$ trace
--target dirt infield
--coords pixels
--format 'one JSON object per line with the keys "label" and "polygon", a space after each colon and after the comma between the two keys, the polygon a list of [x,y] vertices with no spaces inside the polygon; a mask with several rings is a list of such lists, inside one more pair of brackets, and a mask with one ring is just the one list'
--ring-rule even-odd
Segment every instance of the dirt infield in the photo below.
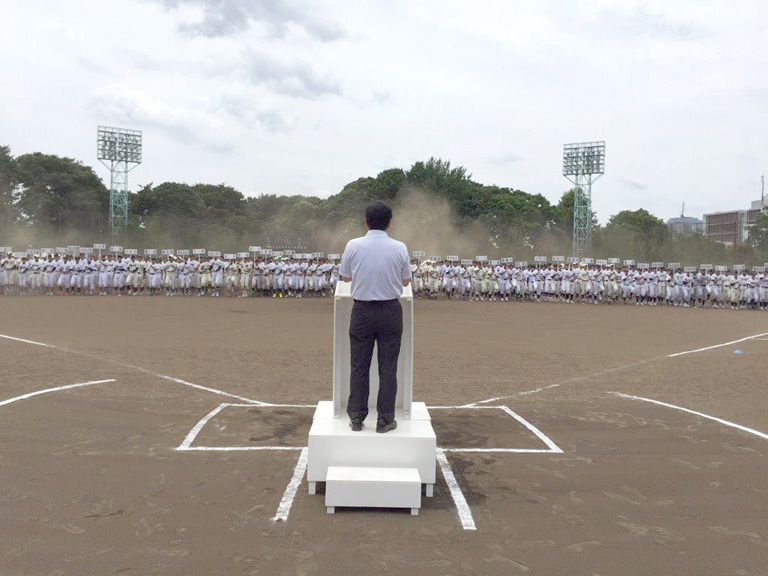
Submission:
{"label": "dirt infield", "polygon": [[[322,496],[309,496],[303,481],[285,522],[274,520],[309,430],[311,408],[259,404],[311,405],[331,396],[332,301],[177,298],[28,298],[0,298],[0,567],[0,575],[173,574],[505,574],[768,574],[768,436],[768,378],[768,335],[681,356],[668,356],[768,333],[768,314],[757,312],[550,304],[420,301],[416,303],[414,398],[439,407],[431,411],[437,435],[477,529],[466,531],[443,475],[417,518],[397,511],[347,510],[327,516]],[[249,447],[231,451],[177,450],[202,419],[225,403],[199,430],[190,447]],[[562,450],[559,454],[502,408],[506,406]],[[488,448],[508,448],[508,453],[482,452]],[[251,450],[282,445],[286,450]],[[721,419],[708,419],[677,407]]]}

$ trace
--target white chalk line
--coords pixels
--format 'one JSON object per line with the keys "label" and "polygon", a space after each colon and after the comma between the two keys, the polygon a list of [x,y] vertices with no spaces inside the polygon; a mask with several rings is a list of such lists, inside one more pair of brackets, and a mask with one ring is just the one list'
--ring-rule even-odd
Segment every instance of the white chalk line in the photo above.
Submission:
{"label": "white chalk line", "polygon": [[106,379],[104,380],[100,380],[83,382],[45,389],[36,391],[2,401],[0,401],[0,407],[23,400],[44,394],[66,390],[75,388],[107,383],[115,382],[115,379]]}
{"label": "white chalk line", "polygon": [[710,350],[731,345],[766,336],[768,336],[768,331],[767,333],[763,333],[720,344],[715,345],[697,349],[671,354],[667,356],[669,358],[681,356]]}
{"label": "white chalk line", "polygon": [[534,394],[562,386],[564,384],[573,383],[600,377],[612,373],[636,367],[640,365],[664,358],[672,358],[695,353],[702,352],[739,343],[768,336],[767,332],[727,342],[693,350],[675,353],[661,357],[657,357],[600,371],[584,376],[579,376],[546,386],[540,387],[534,389],[516,393],[511,395],[496,397],[460,406],[468,408],[483,404],[504,400],[518,396],[524,396]]}
{"label": "white chalk line", "polygon": [[542,449],[507,448],[439,448],[447,453],[497,453],[502,454],[506,453],[525,454],[543,454],[562,453],[562,450]]}
{"label": "white chalk line", "polygon": [[194,440],[208,421],[215,416],[226,407],[229,406],[226,404],[221,404],[212,410],[193,427],[187,435],[181,445],[175,450],[188,450]]}
{"label": "white chalk line", "polygon": [[35,345],[44,347],[57,348],[51,345],[30,340],[0,334],[0,338],[2,338],[14,341]]}
{"label": "white chalk line", "polygon": [[460,522],[464,530],[476,530],[475,522],[470,508],[449,464],[444,450],[438,448],[436,454],[436,458],[457,510]]}
{"label": "white chalk line", "polygon": [[709,415],[679,406],[652,399],[616,392],[608,392],[624,398],[646,402],[674,409],[695,415],[702,418],[708,419],[762,438],[768,440],[768,434],[725,420]]}
{"label": "white chalk line", "polygon": [[308,408],[316,409],[318,405],[314,404],[280,404],[265,402],[260,402],[256,405],[252,403],[243,404],[241,403],[227,403],[226,406],[237,407],[247,407],[251,408],[255,407],[274,408],[293,408],[310,409]]}
{"label": "white chalk line", "polygon": [[86,357],[108,362],[114,365],[126,368],[137,370],[155,377],[181,384],[189,387],[232,398],[246,402],[255,405],[268,405],[268,403],[251,399],[217,389],[196,384],[177,378],[152,371],[148,369],[120,362],[110,358],[106,358],[84,352],[50,344],[0,334],[0,338],[49,348],[72,354],[80,355]]}
{"label": "white chalk line", "polygon": [[291,479],[287,485],[276,514],[272,519],[273,522],[282,521],[287,521],[292,505],[307,468],[308,458],[308,448],[304,447],[301,451]]}
{"label": "white chalk line", "polygon": [[563,453],[563,451],[549,438],[544,434],[535,426],[506,406],[502,406],[499,408],[511,416],[535,435],[554,453]]}
{"label": "white chalk line", "polygon": [[174,450],[178,451],[191,452],[199,451],[200,452],[229,452],[252,451],[274,452],[279,451],[299,451],[306,447],[278,446],[191,446],[186,448],[179,447]]}

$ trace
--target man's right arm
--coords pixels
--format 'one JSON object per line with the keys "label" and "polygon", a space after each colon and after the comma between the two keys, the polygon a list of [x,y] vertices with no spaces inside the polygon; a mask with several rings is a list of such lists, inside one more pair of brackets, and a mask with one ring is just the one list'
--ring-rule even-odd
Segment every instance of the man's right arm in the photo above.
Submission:
{"label": "man's right arm", "polygon": [[409,259],[407,247],[402,243],[403,259],[403,263],[401,267],[401,278],[403,287],[406,287],[410,284],[412,276],[412,272]]}
{"label": "man's right arm", "polygon": [[352,250],[351,246],[352,242],[348,242],[342,255],[340,264],[339,269],[339,275],[342,280],[346,282],[351,282],[352,273],[351,264],[351,256]]}

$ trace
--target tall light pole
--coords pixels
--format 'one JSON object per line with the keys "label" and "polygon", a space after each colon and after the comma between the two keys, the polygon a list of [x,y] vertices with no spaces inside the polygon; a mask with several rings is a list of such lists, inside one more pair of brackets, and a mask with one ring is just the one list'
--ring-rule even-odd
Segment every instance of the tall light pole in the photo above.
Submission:
{"label": "tall light pole", "polygon": [[122,129],[113,127],[99,126],[97,133],[97,157],[110,171],[110,195],[109,210],[111,239],[113,243],[128,224],[128,187],[127,176],[129,172],[142,162],[142,132],[137,130]]}
{"label": "tall light pole", "polygon": [[605,141],[600,141],[565,144],[563,150],[563,175],[575,185],[574,202],[573,235],[573,256],[586,256],[591,251],[592,237],[592,224],[591,189],[592,183],[598,179],[604,174],[605,162]]}

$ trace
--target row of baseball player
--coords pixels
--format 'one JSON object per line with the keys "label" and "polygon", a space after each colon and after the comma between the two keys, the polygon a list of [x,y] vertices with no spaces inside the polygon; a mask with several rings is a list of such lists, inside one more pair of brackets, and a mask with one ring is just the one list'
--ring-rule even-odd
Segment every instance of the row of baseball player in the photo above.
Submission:
{"label": "row of baseball player", "polygon": [[131,295],[164,294],[168,295],[189,294],[220,296],[223,292],[228,295],[246,297],[254,294],[277,297],[298,296],[322,296],[333,290],[338,279],[338,263],[323,260],[261,259],[245,258],[230,260],[214,257],[197,259],[170,256],[162,259],[146,256],[104,256],[100,257],[47,255],[16,258],[9,256],[0,260],[0,284],[5,294],[81,294],[88,295],[127,294]]}
{"label": "row of baseball player", "polygon": [[584,265],[566,265],[548,264],[540,266],[519,267],[509,264],[475,263],[467,266],[449,262],[411,263],[415,296],[434,298],[442,297],[479,300],[507,301],[511,299],[545,301],[626,303],[656,305],[665,304],[688,307],[692,306],[768,308],[768,271],[716,271],[703,269],[693,272],[682,269],[665,269]]}
{"label": "row of baseball player", "polygon": [[[415,261],[411,263],[414,295],[418,297],[495,301],[521,300],[608,303],[616,302],[655,305],[768,308],[768,272],[726,271],[700,270],[693,272],[683,270],[585,265],[548,264],[524,267],[484,262],[461,265],[451,262]],[[4,293],[89,294],[181,294],[246,296],[255,295],[282,297],[322,296],[332,292],[339,277],[338,261],[259,258],[223,259],[219,257],[201,258],[118,256],[22,256],[17,258],[9,255],[0,260],[0,283]]]}

